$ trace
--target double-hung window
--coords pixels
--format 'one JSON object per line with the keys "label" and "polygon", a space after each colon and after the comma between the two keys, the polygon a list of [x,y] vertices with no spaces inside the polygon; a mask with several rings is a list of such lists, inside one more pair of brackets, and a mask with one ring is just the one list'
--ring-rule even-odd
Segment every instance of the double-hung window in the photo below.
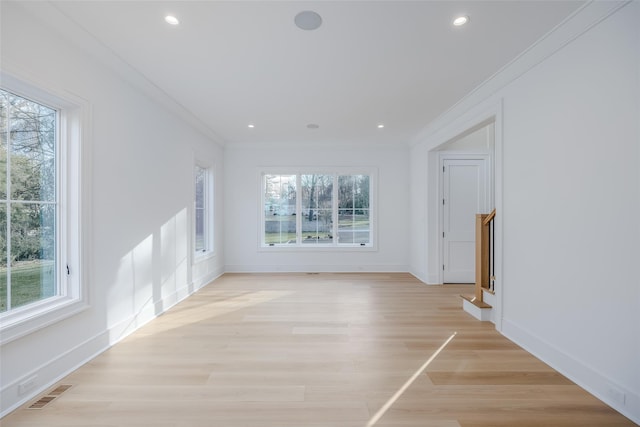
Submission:
{"label": "double-hung window", "polygon": [[57,131],[58,115],[55,109],[3,90],[0,94],[1,99],[0,112],[0,198],[2,202],[0,209],[0,241],[2,245],[0,252],[0,312],[6,312],[59,294],[57,238],[59,207],[57,188]]}
{"label": "double-hung window", "polygon": [[211,168],[208,168],[196,165],[194,169],[194,182],[195,186],[194,201],[194,251],[197,258],[209,254],[213,252],[213,178]]}
{"label": "double-hung window", "polygon": [[344,170],[334,171],[314,171],[294,173],[263,172],[261,176],[262,196],[261,233],[261,246],[266,248],[281,247],[295,247],[324,248],[349,247],[374,248],[374,227],[372,211],[373,195],[373,171],[353,172]]}
{"label": "double-hung window", "polygon": [[81,287],[80,187],[80,125],[82,108],[76,104],[49,94],[3,75],[4,82],[14,87],[0,87],[0,334],[3,343],[68,316],[85,307]]}

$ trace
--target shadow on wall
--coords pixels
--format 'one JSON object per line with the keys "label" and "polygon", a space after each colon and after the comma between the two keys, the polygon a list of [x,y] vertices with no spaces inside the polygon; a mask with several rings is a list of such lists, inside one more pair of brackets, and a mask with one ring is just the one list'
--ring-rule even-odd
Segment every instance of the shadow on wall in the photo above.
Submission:
{"label": "shadow on wall", "polygon": [[110,343],[114,343],[160,314],[192,291],[189,278],[189,225],[187,209],[185,207],[151,234],[142,239],[137,245],[120,259],[115,279],[108,287],[106,310],[107,320],[107,327],[110,331]]}

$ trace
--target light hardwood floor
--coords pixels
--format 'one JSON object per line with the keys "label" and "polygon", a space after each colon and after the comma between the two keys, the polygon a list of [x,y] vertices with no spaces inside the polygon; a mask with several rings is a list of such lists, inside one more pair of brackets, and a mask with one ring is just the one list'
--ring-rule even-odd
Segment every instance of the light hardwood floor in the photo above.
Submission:
{"label": "light hardwood floor", "polygon": [[[423,427],[630,426],[634,424],[496,332],[491,323],[479,322],[462,311],[460,293],[471,291],[466,285],[426,286],[407,274],[227,274],[59,382],[73,386],[41,410],[21,408],[0,421],[2,427],[65,426],[102,427],[123,426],[184,427]],[[441,352],[425,368],[425,363],[453,335]]]}

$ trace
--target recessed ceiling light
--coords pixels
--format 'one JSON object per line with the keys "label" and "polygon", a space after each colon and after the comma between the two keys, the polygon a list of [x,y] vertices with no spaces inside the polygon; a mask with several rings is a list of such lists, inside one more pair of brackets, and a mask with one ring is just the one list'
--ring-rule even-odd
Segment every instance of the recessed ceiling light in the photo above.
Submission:
{"label": "recessed ceiling light", "polygon": [[306,127],[309,129],[318,129],[319,127],[319,125],[318,124],[310,123],[309,125],[308,123]]}
{"label": "recessed ceiling light", "polygon": [[248,124],[248,128],[252,128],[251,129],[255,128],[255,125],[253,124]]}
{"label": "recessed ceiling light", "polygon": [[385,125],[381,123],[376,126],[378,127],[376,128],[381,129],[385,127]]}
{"label": "recessed ceiling light", "polygon": [[453,25],[456,26],[460,26],[464,25],[469,22],[469,17],[467,16],[459,16],[453,20]]}
{"label": "recessed ceiling light", "polygon": [[165,22],[166,22],[171,25],[177,25],[179,24],[179,20],[174,16],[170,15],[166,15],[168,16],[165,16]]}
{"label": "recessed ceiling light", "polygon": [[294,21],[297,27],[303,30],[314,30],[320,27],[322,23],[322,19],[320,15],[313,11],[302,11],[295,16]]}

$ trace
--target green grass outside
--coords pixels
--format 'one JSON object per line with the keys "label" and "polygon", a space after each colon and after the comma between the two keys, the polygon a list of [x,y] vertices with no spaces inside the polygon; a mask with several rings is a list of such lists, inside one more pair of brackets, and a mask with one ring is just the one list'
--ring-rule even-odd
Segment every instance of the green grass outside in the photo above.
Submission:
{"label": "green grass outside", "polygon": [[290,241],[296,242],[296,233],[265,233],[265,244],[275,243],[274,244],[286,243]]}
{"label": "green grass outside", "polygon": [[[44,280],[53,284],[54,267],[53,262],[47,261],[42,262],[30,262],[15,266],[11,268],[12,275],[11,286],[12,309],[54,295],[53,285],[42,285],[43,275],[44,269]],[[6,311],[7,307],[7,268],[0,268],[0,312]]]}

